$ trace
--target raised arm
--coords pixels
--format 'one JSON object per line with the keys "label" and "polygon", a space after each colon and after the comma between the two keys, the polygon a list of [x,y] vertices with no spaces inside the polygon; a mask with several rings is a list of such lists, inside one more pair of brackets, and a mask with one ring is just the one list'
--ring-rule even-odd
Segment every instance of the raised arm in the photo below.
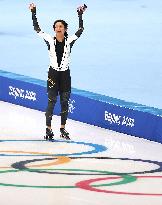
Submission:
{"label": "raised arm", "polygon": [[29,8],[32,13],[32,17],[34,29],[38,34],[41,30],[38,23],[36,15],[36,5],[33,3],[29,5]]}
{"label": "raised arm", "polygon": [[81,6],[77,8],[78,18],[79,16],[79,28],[77,32],[74,34],[78,37],[80,37],[80,36],[82,33],[84,29],[83,25],[83,21],[82,16],[84,11],[85,11],[87,7],[84,3],[84,6]]}

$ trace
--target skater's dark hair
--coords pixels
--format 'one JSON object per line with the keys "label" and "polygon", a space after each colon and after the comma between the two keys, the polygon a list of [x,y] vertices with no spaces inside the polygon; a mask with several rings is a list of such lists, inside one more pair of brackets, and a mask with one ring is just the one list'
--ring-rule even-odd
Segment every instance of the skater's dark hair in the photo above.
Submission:
{"label": "skater's dark hair", "polygon": [[[68,25],[67,22],[64,21],[64,20],[58,19],[60,20],[56,20],[53,25],[54,30],[55,28],[56,23],[61,22],[64,26],[65,29],[68,29]],[[67,39],[68,35],[67,31],[65,31],[64,35]]]}

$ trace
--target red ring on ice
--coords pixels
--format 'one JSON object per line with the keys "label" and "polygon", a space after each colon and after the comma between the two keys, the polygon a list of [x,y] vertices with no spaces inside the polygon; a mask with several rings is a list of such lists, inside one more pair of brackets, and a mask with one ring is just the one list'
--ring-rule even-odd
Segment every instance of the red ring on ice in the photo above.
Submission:
{"label": "red ring on ice", "polygon": [[[106,193],[114,194],[129,195],[134,195],[151,196],[162,196],[162,194],[150,193],[146,193],[130,192],[122,192],[118,191],[104,190],[99,189],[91,186],[90,184],[96,182],[104,180],[113,179],[118,179],[122,177],[117,176],[119,177],[111,177],[99,178],[87,180],[81,181],[75,184],[77,187],[83,189],[91,191]],[[162,176],[135,176],[138,178],[162,178]]]}

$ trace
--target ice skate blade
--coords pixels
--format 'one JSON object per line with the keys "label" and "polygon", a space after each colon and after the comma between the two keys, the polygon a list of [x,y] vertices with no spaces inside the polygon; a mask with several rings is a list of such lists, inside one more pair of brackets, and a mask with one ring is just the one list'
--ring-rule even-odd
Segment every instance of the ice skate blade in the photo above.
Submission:
{"label": "ice skate blade", "polygon": [[68,140],[71,140],[69,136],[66,136],[66,137],[62,135],[60,135],[60,138]]}
{"label": "ice skate blade", "polygon": [[54,141],[54,139],[55,138],[51,137],[44,136],[44,139],[47,141]]}

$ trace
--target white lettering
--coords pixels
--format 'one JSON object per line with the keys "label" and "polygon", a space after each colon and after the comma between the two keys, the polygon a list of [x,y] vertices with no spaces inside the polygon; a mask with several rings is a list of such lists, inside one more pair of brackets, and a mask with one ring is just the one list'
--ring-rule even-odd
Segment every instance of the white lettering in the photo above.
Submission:
{"label": "white lettering", "polygon": [[105,111],[105,115],[104,118],[105,116],[105,121],[107,121],[111,124],[115,124],[120,125],[132,127],[135,126],[135,120],[131,118],[124,116],[117,115],[113,113],[111,113],[107,111]]}
{"label": "white lettering", "polygon": [[69,99],[68,106],[68,112],[73,113],[75,108],[74,104],[75,102],[75,100],[73,100]]}
{"label": "white lettering", "polygon": [[31,100],[34,101],[36,100],[36,93],[32,91],[24,90],[23,89],[11,86],[9,86],[9,95],[14,97],[16,99],[18,98]]}

